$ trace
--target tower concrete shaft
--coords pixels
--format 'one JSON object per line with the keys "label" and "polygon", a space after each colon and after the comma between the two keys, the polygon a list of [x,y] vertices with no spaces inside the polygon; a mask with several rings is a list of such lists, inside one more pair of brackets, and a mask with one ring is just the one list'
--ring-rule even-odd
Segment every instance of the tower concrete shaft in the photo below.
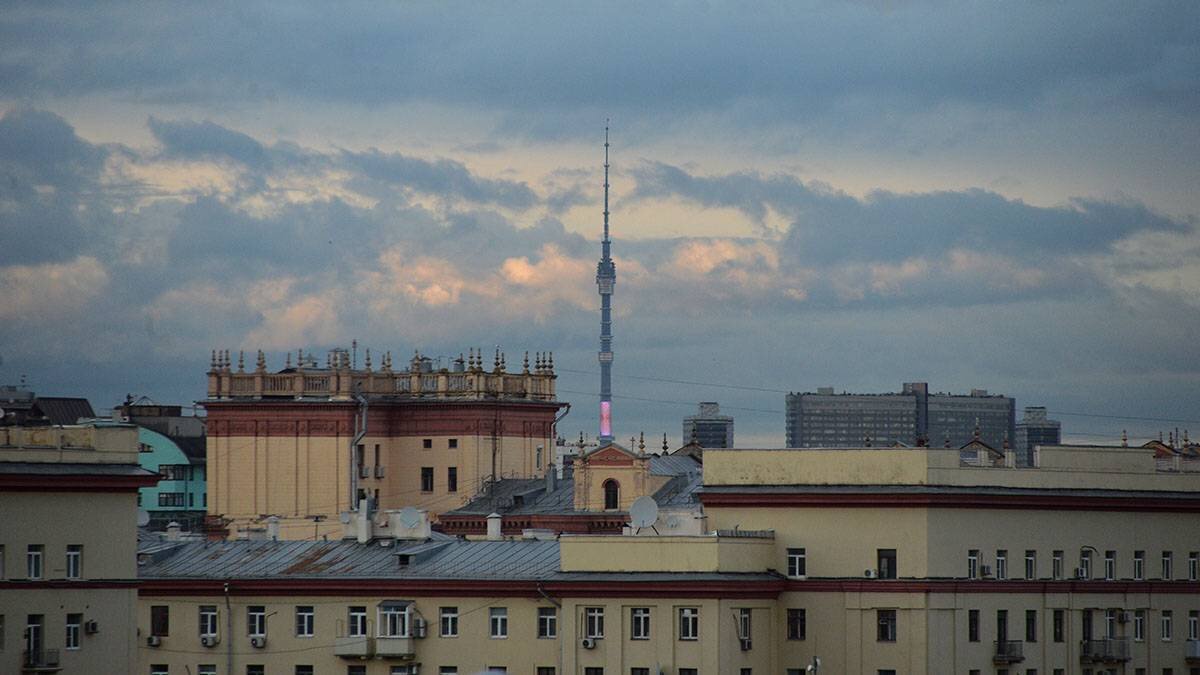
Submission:
{"label": "tower concrete shaft", "polygon": [[607,125],[605,131],[604,197],[602,255],[598,264],[596,279],[601,301],[600,350],[598,356],[601,374],[600,389],[600,444],[613,442],[612,419],[611,368],[613,363],[611,301],[614,290],[616,278],[615,266],[611,258],[611,244],[609,235],[609,131]]}

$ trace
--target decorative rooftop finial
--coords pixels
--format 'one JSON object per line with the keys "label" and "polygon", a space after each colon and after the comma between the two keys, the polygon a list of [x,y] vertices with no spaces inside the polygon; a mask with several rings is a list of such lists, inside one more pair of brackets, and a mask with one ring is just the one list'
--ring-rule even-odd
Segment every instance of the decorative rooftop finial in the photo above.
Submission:
{"label": "decorative rooftop finial", "polygon": [[239,350],[238,368],[238,372],[244,372],[244,350]]}
{"label": "decorative rooftop finial", "polygon": [[495,350],[494,364],[494,368],[497,372],[500,368],[500,349],[498,344]]}
{"label": "decorative rooftop finial", "polygon": [[265,355],[262,350],[258,350],[257,353],[256,369],[261,372],[266,370],[266,364]]}
{"label": "decorative rooftop finial", "polygon": [[216,366],[217,358],[215,349],[213,349],[211,353],[210,366],[210,370],[215,370]]}
{"label": "decorative rooftop finial", "polygon": [[644,430],[640,434],[638,446],[639,452],[640,454],[644,454],[645,450],[645,441]]}
{"label": "decorative rooftop finial", "polygon": [[1123,428],[1121,437],[1122,443],[1122,447],[1128,447],[1128,440],[1127,431]]}
{"label": "decorative rooftop finial", "polygon": [[292,366],[291,365],[291,355],[290,351],[285,353],[285,369],[290,370]]}
{"label": "decorative rooftop finial", "polygon": [[505,354],[501,352],[500,357],[500,361],[499,370],[503,373],[506,368],[506,361]]}
{"label": "decorative rooftop finial", "polygon": [[232,366],[231,353],[229,349],[224,349],[224,364],[223,366],[225,370],[231,370]]}
{"label": "decorative rooftop finial", "polygon": [[523,374],[529,374],[529,355],[528,351],[524,351],[523,370]]}
{"label": "decorative rooftop finial", "polygon": [[553,353],[551,350],[548,357],[547,368],[549,371],[553,371],[554,367],[553,357]]}
{"label": "decorative rooftop finial", "polygon": [[663,437],[662,449],[665,455],[669,451],[669,447],[668,443],[667,434],[664,432]]}
{"label": "decorative rooftop finial", "polygon": [[365,353],[365,369],[369,372],[372,368],[372,362],[370,348],[366,348]]}
{"label": "decorative rooftop finial", "polygon": [[297,350],[297,368],[303,368],[304,366],[303,350],[301,348]]}

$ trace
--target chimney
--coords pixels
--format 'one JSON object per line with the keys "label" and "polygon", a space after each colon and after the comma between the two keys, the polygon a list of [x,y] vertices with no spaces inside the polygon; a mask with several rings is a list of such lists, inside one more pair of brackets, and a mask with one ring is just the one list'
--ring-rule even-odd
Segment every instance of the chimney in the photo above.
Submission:
{"label": "chimney", "polygon": [[354,514],[355,520],[355,532],[357,541],[361,544],[368,543],[372,537],[372,523],[370,511],[370,501],[364,498],[359,501],[359,506],[358,511]]}
{"label": "chimney", "polygon": [[278,541],[280,532],[279,517],[272,515],[267,520],[267,539],[271,541]]}
{"label": "chimney", "polygon": [[557,486],[557,476],[555,464],[551,463],[547,466],[546,477],[546,493],[548,494],[554,491]]}
{"label": "chimney", "polygon": [[494,512],[487,516],[487,540],[492,541],[498,541],[503,539],[502,534],[502,516]]}
{"label": "chimney", "polygon": [[167,526],[166,531],[166,539],[169,541],[179,541],[181,538],[181,527],[179,523],[175,521],[171,521]]}

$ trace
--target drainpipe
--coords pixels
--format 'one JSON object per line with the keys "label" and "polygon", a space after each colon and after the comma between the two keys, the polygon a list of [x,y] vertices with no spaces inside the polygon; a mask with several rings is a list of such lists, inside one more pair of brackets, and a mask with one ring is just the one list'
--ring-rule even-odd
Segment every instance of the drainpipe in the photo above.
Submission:
{"label": "drainpipe", "polygon": [[358,489],[358,467],[356,463],[357,446],[367,432],[367,420],[368,400],[359,393],[355,393],[354,398],[359,402],[359,409],[356,415],[355,425],[356,433],[350,443],[350,487],[349,502],[351,511],[358,511],[357,493]]}
{"label": "drainpipe", "polygon": [[226,610],[226,623],[227,629],[225,639],[226,644],[227,666],[226,672],[232,675],[234,662],[232,641],[233,639],[233,621],[230,596],[230,584],[228,581],[224,583],[224,591]]}

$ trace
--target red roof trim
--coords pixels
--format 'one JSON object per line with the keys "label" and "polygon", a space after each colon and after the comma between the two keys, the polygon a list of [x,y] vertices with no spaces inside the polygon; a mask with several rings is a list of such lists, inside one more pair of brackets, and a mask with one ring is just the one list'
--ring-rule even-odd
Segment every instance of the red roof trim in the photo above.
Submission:
{"label": "red roof trim", "polygon": [[116,476],[112,475],[18,474],[0,474],[0,490],[17,491],[88,492],[113,492],[134,491],[143,487],[151,487],[157,484],[160,478],[157,474],[149,475]]}
{"label": "red roof trim", "polygon": [[1195,498],[1160,500],[1144,497],[1047,495],[1017,495],[942,493],[907,494],[901,493],[717,493],[700,491],[700,500],[705,506],[728,507],[804,508],[809,507],[876,507],[1012,509],[1159,512],[1200,512],[1200,493]]}
{"label": "red roof trim", "polygon": [[1010,593],[1033,594],[1068,593],[1109,594],[1144,593],[1160,594],[1167,593],[1200,594],[1200,584],[1184,581],[1120,581],[1086,580],[1031,581],[1019,580],[868,580],[864,579],[846,580],[799,580],[794,579],[786,581],[786,590],[790,592],[952,593]]}
{"label": "red roof trim", "polygon": [[54,589],[64,590],[75,589],[136,589],[142,584],[136,580],[80,580],[76,581],[70,580],[39,580],[35,581],[19,580],[7,580],[0,583],[0,591],[9,590],[15,591],[20,590],[31,590]]}

